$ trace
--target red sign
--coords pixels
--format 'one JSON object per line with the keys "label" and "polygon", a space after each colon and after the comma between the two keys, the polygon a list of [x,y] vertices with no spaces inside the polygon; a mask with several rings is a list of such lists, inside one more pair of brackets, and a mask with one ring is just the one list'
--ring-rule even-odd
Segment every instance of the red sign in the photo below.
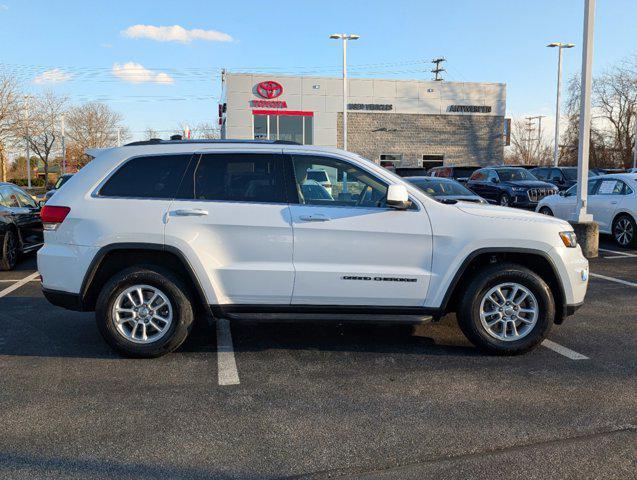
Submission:
{"label": "red sign", "polygon": [[251,106],[253,107],[264,108],[287,108],[287,103],[284,101],[280,101],[256,100],[252,100],[251,102]]}
{"label": "red sign", "polygon": [[273,81],[265,81],[258,84],[256,88],[257,93],[262,97],[266,99],[273,99],[279,97],[283,93],[283,89],[282,85],[277,82]]}

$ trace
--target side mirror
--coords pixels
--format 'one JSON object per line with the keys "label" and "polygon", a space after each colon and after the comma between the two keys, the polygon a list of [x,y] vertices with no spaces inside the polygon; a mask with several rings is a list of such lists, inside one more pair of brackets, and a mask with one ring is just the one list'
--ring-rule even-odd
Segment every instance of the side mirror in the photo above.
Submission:
{"label": "side mirror", "polygon": [[408,209],[411,205],[411,201],[409,199],[407,190],[404,185],[393,184],[388,187],[387,196],[386,202],[389,207],[400,210],[404,210]]}
{"label": "side mirror", "polygon": [[44,206],[46,203],[46,199],[42,199],[44,200],[39,200],[37,203],[38,207],[40,208],[44,207]]}
{"label": "side mirror", "polygon": [[492,178],[491,181],[493,183],[499,183],[499,179],[497,178]]}

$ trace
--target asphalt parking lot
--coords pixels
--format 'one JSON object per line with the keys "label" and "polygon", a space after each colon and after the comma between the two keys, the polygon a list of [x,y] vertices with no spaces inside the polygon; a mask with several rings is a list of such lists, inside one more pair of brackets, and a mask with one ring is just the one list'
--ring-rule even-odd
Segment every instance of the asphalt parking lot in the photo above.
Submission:
{"label": "asphalt parking lot", "polygon": [[23,260],[16,271],[0,274],[0,479],[44,478],[217,479],[244,478],[473,478],[496,479],[592,478],[617,479],[635,478],[637,449],[637,251],[622,251],[603,238],[599,258],[591,262],[592,275],[586,304],[562,326],[554,326],[548,343],[525,356],[508,358],[484,356],[466,342],[450,316],[440,323],[416,327],[326,323],[235,323],[202,321],[186,345],[174,354],[155,360],[126,360],[113,354],[100,337],[91,314],[70,312],[50,306],[41,294],[33,256]]}

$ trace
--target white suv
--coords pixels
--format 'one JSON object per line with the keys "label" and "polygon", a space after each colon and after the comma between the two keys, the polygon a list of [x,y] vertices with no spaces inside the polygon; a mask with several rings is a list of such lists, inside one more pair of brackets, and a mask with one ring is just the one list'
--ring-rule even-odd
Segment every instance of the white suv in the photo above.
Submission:
{"label": "white suv", "polygon": [[[44,293],[51,303],[74,310],[95,311],[100,332],[111,346],[127,356],[155,357],[176,349],[189,334],[196,306],[203,306],[215,316],[235,319],[259,313],[292,314],[301,322],[309,314],[336,314],[339,321],[353,314],[439,317],[455,311],[462,330],[476,346],[490,353],[513,354],[524,352],[539,344],[554,323],[560,323],[584,301],[588,277],[588,262],[582,255],[571,226],[564,221],[539,214],[500,207],[460,202],[452,204],[438,202],[387,170],[354,154],[335,149],[264,141],[148,141],[103,151],[52,197],[42,211],[46,243],[37,255]],[[319,188],[302,188],[310,172],[324,170],[333,182],[330,196]]]}

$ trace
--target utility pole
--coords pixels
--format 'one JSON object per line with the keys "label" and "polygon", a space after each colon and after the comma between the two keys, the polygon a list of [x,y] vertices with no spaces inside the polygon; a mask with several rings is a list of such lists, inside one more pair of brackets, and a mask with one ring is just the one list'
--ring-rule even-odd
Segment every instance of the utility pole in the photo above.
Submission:
{"label": "utility pole", "polygon": [[64,114],[62,114],[61,117],[61,139],[62,161],[62,174],[66,174],[66,156],[65,133],[65,123]]}
{"label": "utility pole", "polygon": [[581,223],[592,221],[592,215],[587,213],[588,180],[590,135],[591,110],[592,71],[595,6],[595,0],[585,0],[585,6],[583,36],[583,43],[580,103],[579,138],[578,143],[578,172],[577,195],[577,206],[573,221]]}
{"label": "utility pole", "polygon": [[31,180],[31,174],[30,151],[30,147],[29,124],[29,101],[30,97],[27,95],[25,95],[25,124],[26,132],[25,130],[26,150],[26,156],[27,178],[27,185],[29,189],[32,187]]}
{"label": "utility pole", "polygon": [[531,132],[534,132],[533,119],[537,117],[525,117],[526,123],[525,122],[526,140],[526,147],[525,164],[530,164],[532,157],[532,143]]}
{"label": "utility pole", "polygon": [[542,128],[542,119],[546,116],[542,115],[538,115],[540,116],[525,117],[530,121],[538,119],[538,126],[537,149],[537,163],[538,165],[542,162],[540,162],[541,158],[541,150]]}
{"label": "utility pole", "polygon": [[117,129],[117,146],[120,147],[121,145],[121,134],[119,126]]}
{"label": "utility pole", "polygon": [[635,115],[635,133],[634,137],[633,156],[633,168],[637,168],[637,112]]}
{"label": "utility pole", "polygon": [[440,67],[441,64],[447,60],[443,57],[439,57],[432,60],[431,63],[436,65],[436,67],[430,71],[435,74],[435,76],[434,80],[437,81],[441,81],[445,80],[440,76],[441,73],[446,71],[445,69]]}

